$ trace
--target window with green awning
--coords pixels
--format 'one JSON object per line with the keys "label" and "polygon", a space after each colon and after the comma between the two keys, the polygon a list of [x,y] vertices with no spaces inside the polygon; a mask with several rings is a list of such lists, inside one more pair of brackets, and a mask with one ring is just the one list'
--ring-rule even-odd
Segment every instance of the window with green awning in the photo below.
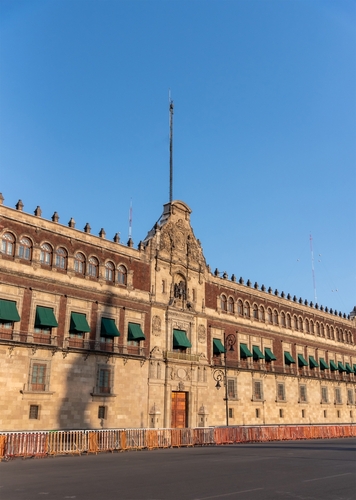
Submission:
{"label": "window with green awning", "polygon": [[341,361],[339,361],[338,364],[338,370],[341,372],[346,372],[346,369]]}
{"label": "window with green awning", "polygon": [[220,339],[214,338],[213,339],[213,354],[215,355],[219,355],[223,353],[225,353],[225,349]]}
{"label": "window with green awning", "polygon": [[128,341],[134,341],[138,342],[146,339],[146,338],[142,330],[140,325],[135,323],[128,323]]}
{"label": "window with green awning", "polygon": [[330,360],[330,367],[331,371],[337,371],[338,369],[338,367],[333,360]]}
{"label": "window with green awning", "polygon": [[20,317],[18,311],[17,312],[16,302],[14,301],[5,300],[1,299],[0,302],[0,321],[7,322],[16,322],[20,321]]}
{"label": "window with green awning", "polygon": [[55,317],[53,309],[47,307],[37,306],[36,308],[35,325],[36,328],[46,327],[50,328],[54,327],[58,327],[58,323]]}
{"label": "window with green awning", "polygon": [[258,346],[253,346],[253,358],[254,360],[265,359],[265,357],[261,351]]}
{"label": "window with green awning", "polygon": [[277,359],[270,348],[265,348],[265,357],[266,361],[273,361]]}
{"label": "window with green awning", "polygon": [[71,314],[70,327],[70,332],[73,333],[83,333],[90,332],[90,328],[87,321],[86,316],[85,314],[81,313],[72,312]]}
{"label": "window with green awning", "polygon": [[288,351],[284,351],[284,358],[285,362],[287,365],[294,364],[295,364],[295,360],[294,359]]}
{"label": "window with green awning", "polygon": [[102,317],[101,322],[101,336],[106,337],[116,337],[120,336],[120,333],[115,323],[115,319]]}
{"label": "window with green awning", "polygon": [[298,354],[298,365],[299,367],[303,367],[308,366],[308,364],[306,360],[305,359],[302,354]]}
{"label": "window with green awning", "polygon": [[329,365],[325,361],[323,358],[319,358],[320,366],[320,367],[322,370],[329,369]]}
{"label": "window with green awning", "polygon": [[178,349],[183,348],[181,349],[191,348],[192,346],[187,336],[185,331],[173,329],[173,347],[174,349]]}
{"label": "window with green awning", "polygon": [[356,375],[356,364],[353,365],[353,370]]}
{"label": "window with green awning", "polygon": [[353,370],[349,363],[345,363],[345,367],[347,372],[349,373],[353,373]]}
{"label": "window with green awning", "polygon": [[311,369],[318,368],[319,366],[317,362],[313,356],[309,356],[309,366]]}
{"label": "window with green awning", "polygon": [[242,343],[240,343],[240,357],[242,358],[246,358],[251,357],[253,356],[249,349],[248,348],[246,344]]}

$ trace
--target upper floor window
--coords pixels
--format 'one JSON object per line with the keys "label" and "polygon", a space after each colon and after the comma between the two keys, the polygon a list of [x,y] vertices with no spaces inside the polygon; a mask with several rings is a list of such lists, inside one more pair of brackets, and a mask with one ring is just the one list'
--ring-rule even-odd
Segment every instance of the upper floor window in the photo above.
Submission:
{"label": "upper floor window", "polygon": [[239,315],[243,315],[243,305],[241,300],[239,300],[238,303],[238,313]]}
{"label": "upper floor window", "polygon": [[302,317],[299,317],[298,322],[298,327],[299,331],[303,331],[303,321]]}
{"label": "upper floor window", "polygon": [[328,324],[326,327],[326,337],[329,338],[330,338],[330,328]]}
{"label": "upper floor window", "polygon": [[105,278],[106,280],[111,282],[114,280],[115,268],[113,263],[111,262],[107,262],[105,265]]}
{"label": "upper floor window", "polygon": [[269,307],[267,311],[268,322],[272,324],[272,311]]}
{"label": "upper floor window", "polygon": [[291,328],[291,317],[289,313],[288,313],[286,317],[286,324],[287,328]]}
{"label": "upper floor window", "polygon": [[256,304],[253,307],[253,317],[254,319],[258,319],[258,308]]}
{"label": "upper floor window", "polygon": [[307,318],[305,321],[305,330],[308,334],[310,330],[309,324],[309,320]]}
{"label": "upper floor window", "polygon": [[126,268],[122,265],[120,265],[117,270],[117,279],[118,283],[122,285],[126,285],[127,283],[127,272]]}
{"label": "upper floor window", "polygon": [[334,329],[332,326],[330,329],[330,338],[333,339],[334,339]]}
{"label": "upper floor window", "polygon": [[30,239],[26,237],[22,237],[19,244],[18,251],[18,256],[23,259],[28,260],[32,259],[31,258],[31,251],[32,245]]}
{"label": "upper floor window", "polygon": [[260,306],[259,311],[259,320],[261,321],[265,321],[265,311],[263,306]]}
{"label": "upper floor window", "polygon": [[298,319],[296,315],[294,315],[293,318],[293,326],[295,330],[298,330]]}
{"label": "upper floor window", "polygon": [[66,269],[67,265],[67,253],[65,249],[61,247],[58,247],[55,254],[55,266],[58,268],[62,269]]}
{"label": "upper floor window", "polygon": [[2,235],[1,248],[1,252],[7,255],[12,256],[14,253],[14,248],[15,240],[14,236],[10,233],[7,232]]}
{"label": "upper floor window", "polygon": [[79,252],[75,254],[74,261],[74,268],[75,272],[85,275],[85,258],[83,254]]}
{"label": "upper floor window", "polygon": [[227,299],[225,295],[221,295],[220,300],[220,304],[221,310],[226,311],[227,309]]}
{"label": "upper floor window", "polygon": [[40,260],[41,264],[50,265],[52,264],[52,248],[49,244],[45,243],[41,245]]}
{"label": "upper floor window", "polygon": [[96,257],[90,257],[89,259],[88,272],[89,276],[97,278],[98,276],[99,263]]}
{"label": "upper floor window", "polygon": [[232,297],[229,297],[228,302],[228,312],[233,313],[234,311],[234,301]]}
{"label": "upper floor window", "polygon": [[248,302],[246,301],[244,304],[244,316],[246,317],[250,317],[250,306]]}
{"label": "upper floor window", "polygon": [[274,310],[273,313],[273,323],[276,325],[280,324],[279,323],[278,318],[278,314],[277,310]]}
{"label": "upper floor window", "polygon": [[314,323],[311,319],[310,324],[310,333],[313,334],[314,334]]}
{"label": "upper floor window", "polygon": [[325,337],[324,326],[323,322],[320,326],[320,335],[323,337]]}
{"label": "upper floor window", "polygon": [[283,311],[281,314],[281,324],[284,328],[286,325],[285,313]]}
{"label": "upper floor window", "polygon": [[317,336],[320,336],[320,325],[318,321],[316,324],[316,332]]}

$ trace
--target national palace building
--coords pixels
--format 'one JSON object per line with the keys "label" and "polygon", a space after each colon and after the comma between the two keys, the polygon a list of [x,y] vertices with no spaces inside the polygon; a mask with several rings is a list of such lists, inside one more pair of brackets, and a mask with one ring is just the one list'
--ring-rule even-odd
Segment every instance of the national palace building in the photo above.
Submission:
{"label": "national palace building", "polygon": [[117,234],[110,240],[102,229],[98,235],[92,234],[88,223],[83,230],[76,228],[73,218],[66,225],[60,224],[57,212],[47,221],[38,206],[33,215],[25,212],[21,200],[12,208],[6,207],[0,195],[0,345],[1,367],[0,430],[25,430],[128,428],[199,427],[230,424],[235,425],[350,423],[355,421],[356,357],[356,327],[355,310],[347,315],[257,284],[211,270],[206,263],[201,246],[190,225],[190,209],[183,201],[173,201],[165,205],[160,219],[135,249],[131,239],[124,245]]}

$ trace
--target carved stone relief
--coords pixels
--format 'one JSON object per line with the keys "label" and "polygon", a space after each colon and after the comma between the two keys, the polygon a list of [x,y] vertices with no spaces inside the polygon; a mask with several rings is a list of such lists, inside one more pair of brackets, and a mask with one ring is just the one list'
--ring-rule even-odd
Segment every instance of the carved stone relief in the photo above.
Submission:
{"label": "carved stone relief", "polygon": [[201,324],[198,328],[198,340],[200,343],[204,343],[206,340],[206,333],[205,326]]}
{"label": "carved stone relief", "polygon": [[152,331],[153,335],[158,336],[162,335],[161,334],[161,320],[159,316],[155,315],[152,320]]}

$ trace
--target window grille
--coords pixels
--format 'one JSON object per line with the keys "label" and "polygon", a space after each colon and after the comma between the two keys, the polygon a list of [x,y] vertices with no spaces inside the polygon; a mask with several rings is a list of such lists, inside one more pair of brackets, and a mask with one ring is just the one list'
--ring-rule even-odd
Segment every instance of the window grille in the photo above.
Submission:
{"label": "window grille", "polygon": [[29,419],[38,419],[39,417],[39,406],[37,405],[30,405],[29,412]]}
{"label": "window grille", "polygon": [[307,390],[306,385],[300,385],[299,388],[299,402],[303,403],[307,402]]}

